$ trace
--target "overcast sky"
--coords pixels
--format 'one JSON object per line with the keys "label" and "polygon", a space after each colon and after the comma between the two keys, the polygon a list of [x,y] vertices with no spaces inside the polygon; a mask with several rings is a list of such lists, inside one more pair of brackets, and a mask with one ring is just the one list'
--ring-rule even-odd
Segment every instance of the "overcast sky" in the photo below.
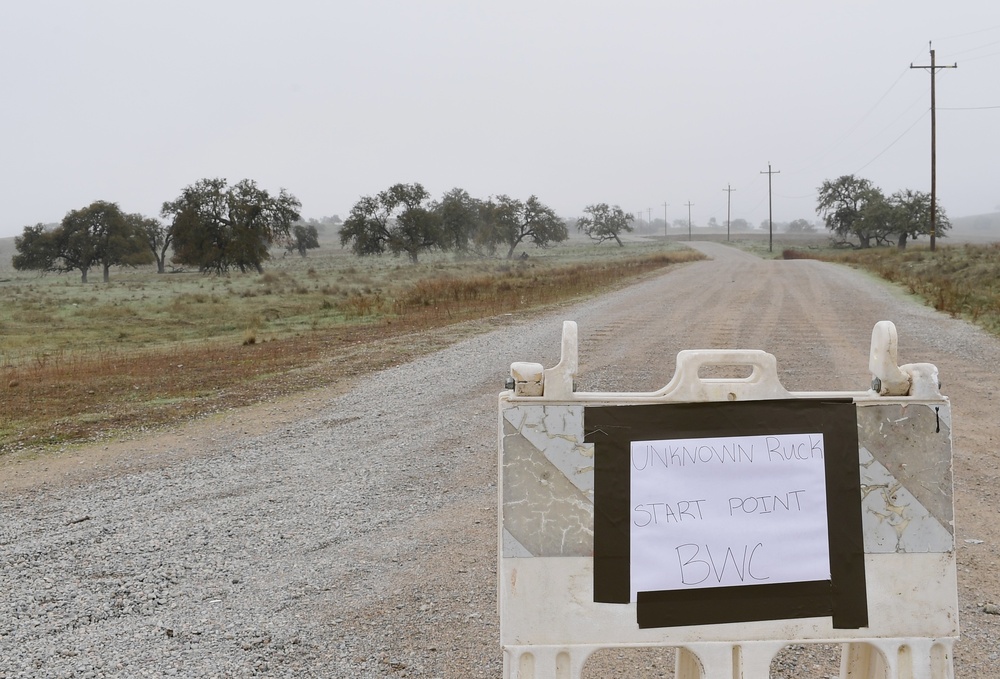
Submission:
{"label": "overcast sky", "polygon": [[0,3],[0,236],[18,235],[26,224],[60,221],[66,213],[100,199],[152,216],[186,186],[204,177],[251,178],[270,191],[286,188],[301,200],[303,217],[346,216],[357,199],[399,182],[421,182],[436,197],[457,186],[477,197],[505,194],[524,199],[534,194],[565,217],[578,216],[589,203],[605,202],[654,217],[687,218],[688,202],[695,225],[726,218],[726,187],[732,185],[732,215],[758,223],[768,216],[766,169],[773,167],[774,220],[815,219],[816,188],[825,180],[852,173],[869,178],[889,193],[902,188],[930,190],[930,71],[910,67],[930,64],[929,40],[939,65],[959,64],[937,72],[938,201],[952,217],[991,212],[1000,206],[1000,7],[996,0],[685,1],[447,1],[36,0]]}

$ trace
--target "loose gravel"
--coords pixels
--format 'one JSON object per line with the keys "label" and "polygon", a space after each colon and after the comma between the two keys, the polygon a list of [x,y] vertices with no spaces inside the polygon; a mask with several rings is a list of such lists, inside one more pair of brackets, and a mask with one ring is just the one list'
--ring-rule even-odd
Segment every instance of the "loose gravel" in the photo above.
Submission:
{"label": "loose gravel", "polygon": [[[494,318],[495,329],[424,358],[365,378],[343,395],[314,391],[291,403],[298,416],[261,435],[252,418],[265,417],[268,407],[201,421],[174,433],[167,449],[146,438],[127,443],[128,465],[92,449],[73,452],[74,470],[58,464],[47,478],[44,459],[24,462],[41,481],[0,490],[0,679],[49,677],[500,677],[502,672],[496,597],[496,395],[513,360],[557,363],[562,318],[580,322],[582,357],[594,351],[604,358],[583,361],[583,388],[650,389],[663,385],[671,370],[670,358],[652,368],[645,328],[623,318],[666,319],[655,329],[667,350],[732,346],[730,334],[747,336],[764,311],[744,308],[745,321],[732,327],[716,322],[723,309],[702,303],[704,316],[670,321],[672,302],[662,296],[689,276],[726,274],[740,266],[775,267],[789,263],[752,263],[708,246],[716,261],[701,263],[632,288],[536,318]],[[962,550],[963,613],[972,622],[965,664],[959,664],[958,677],[997,677],[995,659],[1000,617],[981,612],[1000,598],[988,561],[996,562],[997,531],[981,484],[996,480],[996,464],[982,477],[958,476],[955,484],[970,497],[959,542],[963,550],[982,547],[983,560]],[[947,355],[950,367],[1000,356],[997,341],[956,321],[945,320],[852,272],[819,264],[824,283],[852,286],[858,327],[891,312],[901,328],[901,344]],[[760,339],[780,343],[779,363],[790,388],[849,388],[867,377],[867,336],[852,328],[843,344],[861,365],[817,385],[818,371],[843,369],[836,345],[815,336],[796,359],[788,356],[798,340],[771,327]],[[588,676],[673,676],[671,650],[605,651],[588,667]],[[836,677],[829,655],[808,647],[778,663],[781,676]],[[848,325],[836,309],[829,320],[803,323]],[[981,544],[962,543],[973,532]]]}

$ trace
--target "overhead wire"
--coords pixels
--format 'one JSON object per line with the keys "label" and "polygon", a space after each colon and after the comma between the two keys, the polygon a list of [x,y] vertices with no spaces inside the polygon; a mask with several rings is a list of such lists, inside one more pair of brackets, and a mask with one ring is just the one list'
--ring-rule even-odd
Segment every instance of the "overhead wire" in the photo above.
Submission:
{"label": "overhead wire", "polygon": [[[990,105],[986,106],[951,107],[936,106],[938,111],[956,111],[979,110],[994,110],[1000,108],[1000,105],[995,106]],[[995,52],[987,55],[982,55],[979,57],[975,57],[963,59],[963,63],[986,57],[1000,55],[1000,52]],[[942,76],[952,77],[952,72],[945,69],[941,71]],[[1000,44],[1000,41],[988,44]],[[969,52],[974,50],[965,50]],[[964,52],[954,53],[961,54]]]}
{"label": "overhead wire", "polygon": [[[889,87],[863,115],[849,128],[842,134],[824,151],[802,165],[790,171],[790,174],[796,174],[814,166],[828,157],[830,153],[842,146],[842,142],[856,132],[860,127],[897,86],[911,69],[907,66],[903,68],[897,77]],[[916,104],[915,100],[898,116],[887,127],[892,125]],[[922,53],[923,47],[911,58],[911,62]],[[885,128],[875,135],[881,135]]]}
{"label": "overhead wire", "polygon": [[1000,52],[993,52],[985,55],[981,55],[973,57],[963,58],[963,62],[975,61],[986,58],[995,56],[1000,55]]}
{"label": "overhead wire", "polygon": [[[990,47],[995,45],[1000,44],[1000,39],[980,46],[967,49],[956,52],[952,52],[948,54],[948,57],[951,58],[972,52],[982,49],[986,47]],[[981,58],[979,57],[972,57],[975,58]]]}
{"label": "overhead wire", "polygon": [[951,40],[951,39],[967,37],[971,35],[976,35],[978,34],[995,30],[1000,30],[1000,25],[988,27],[969,32],[947,36],[939,39],[942,40]]}
{"label": "overhead wire", "polygon": [[867,163],[856,170],[851,174],[856,174],[870,165],[890,149],[907,134],[922,120],[928,115],[929,109],[918,118],[901,134],[878,154]]}
{"label": "overhead wire", "polygon": [[846,131],[832,142],[828,148],[803,165],[795,169],[791,170],[791,173],[798,173],[813,166],[823,160],[833,151],[840,146],[842,141],[854,133],[861,125],[882,102],[895,88],[909,70],[908,66],[907,68],[903,69],[897,78],[869,109]]}

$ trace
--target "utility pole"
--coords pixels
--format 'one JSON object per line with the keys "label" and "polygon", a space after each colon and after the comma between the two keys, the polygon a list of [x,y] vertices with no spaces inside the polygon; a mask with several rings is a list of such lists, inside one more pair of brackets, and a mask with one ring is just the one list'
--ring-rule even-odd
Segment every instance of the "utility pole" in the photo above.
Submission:
{"label": "utility pole", "polygon": [[665,238],[666,238],[668,234],[667,233],[668,228],[667,221],[667,212],[666,208],[668,207],[668,203],[664,202],[663,204],[664,210],[664,232]]}
{"label": "utility pole", "polygon": [[950,66],[935,66],[935,51],[932,47],[932,43],[929,42],[930,66],[916,66],[911,63],[910,68],[928,69],[931,76],[931,184],[930,207],[930,250],[935,251],[936,223],[936,114],[935,77],[937,69],[950,68],[957,68],[957,63]]}
{"label": "utility pole", "polygon": [[691,222],[691,208],[693,204],[689,201],[686,205],[688,208],[688,215],[689,237],[689,241],[693,240],[692,239]]}
{"label": "utility pole", "polygon": [[722,190],[727,192],[727,243],[730,239],[730,227],[731,205],[731,193],[736,189],[732,189],[730,184],[727,184],[727,189]]}
{"label": "utility pole", "polygon": [[769,216],[768,220],[769,228],[769,252],[773,252],[773,227],[772,204],[772,175],[780,173],[780,171],[772,171],[770,161],[766,172],[762,171],[759,173],[768,175],[768,189],[769,211]]}
{"label": "utility pole", "polygon": [[651,214],[652,208],[647,208],[647,225],[651,226],[652,222],[651,221]]}

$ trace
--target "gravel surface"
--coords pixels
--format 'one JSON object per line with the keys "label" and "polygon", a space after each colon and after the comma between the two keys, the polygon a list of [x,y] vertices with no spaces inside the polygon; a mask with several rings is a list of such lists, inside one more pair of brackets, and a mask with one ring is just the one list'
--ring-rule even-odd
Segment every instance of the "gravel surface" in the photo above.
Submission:
{"label": "gravel surface", "polygon": [[[999,384],[1000,342],[964,323],[936,314],[871,278],[845,268],[808,261],[764,261],[720,245],[696,244],[714,259],[689,265],[625,290],[539,316],[493,318],[496,328],[417,361],[369,376],[346,389],[320,391],[192,423],[172,432],[75,450],[60,456],[0,461],[0,677],[500,677],[502,670],[496,603],[496,397],[512,361],[557,362],[562,319],[578,320],[581,338],[581,389],[653,390],[669,381],[676,351],[687,348],[762,348],[776,355],[783,384],[791,390],[865,389],[871,328],[877,320],[892,319],[899,329],[901,362],[936,362],[954,409],[956,501],[963,638],[956,647],[956,677],[1000,677],[1000,530],[996,508],[1000,428],[992,411]],[[588,662],[587,676],[673,677],[671,650],[609,649]],[[774,664],[775,677],[837,677],[837,647],[788,648]]]}

